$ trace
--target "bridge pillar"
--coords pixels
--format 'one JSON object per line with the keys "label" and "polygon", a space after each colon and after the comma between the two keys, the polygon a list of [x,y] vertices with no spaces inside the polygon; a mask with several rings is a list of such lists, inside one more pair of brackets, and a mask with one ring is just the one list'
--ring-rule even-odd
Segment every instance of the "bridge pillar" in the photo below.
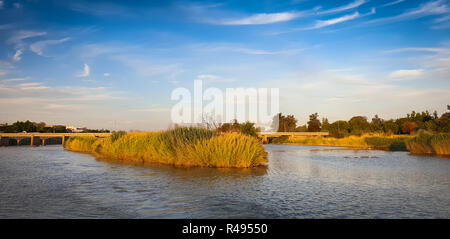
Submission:
{"label": "bridge pillar", "polygon": [[46,139],[42,139],[41,141],[41,145],[44,146],[46,145]]}
{"label": "bridge pillar", "polygon": [[62,139],[62,146],[64,146],[65,142],[65,136],[63,134]]}
{"label": "bridge pillar", "polygon": [[16,139],[17,145],[20,145],[20,139]]}
{"label": "bridge pillar", "polygon": [[31,140],[30,145],[30,146],[34,146],[34,136],[29,137],[31,138],[30,142]]}

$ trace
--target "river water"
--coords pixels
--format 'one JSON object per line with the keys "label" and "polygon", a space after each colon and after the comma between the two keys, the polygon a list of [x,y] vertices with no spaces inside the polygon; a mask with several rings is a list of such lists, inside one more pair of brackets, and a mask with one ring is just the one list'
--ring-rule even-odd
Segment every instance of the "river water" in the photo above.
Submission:
{"label": "river water", "polygon": [[146,167],[99,161],[90,155],[65,151],[60,145],[40,147],[0,147],[0,218],[450,218],[450,159],[424,156],[412,156],[405,152],[394,152],[362,150],[343,150],[338,148],[314,146],[272,145],[265,146],[270,155],[268,168],[243,169],[178,168],[157,166]]}

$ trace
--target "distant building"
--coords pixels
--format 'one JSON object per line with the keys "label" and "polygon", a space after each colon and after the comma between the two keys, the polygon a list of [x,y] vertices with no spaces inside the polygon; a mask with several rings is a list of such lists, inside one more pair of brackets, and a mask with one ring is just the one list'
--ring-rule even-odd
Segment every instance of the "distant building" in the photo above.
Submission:
{"label": "distant building", "polygon": [[70,126],[66,126],[66,129],[72,131],[74,133],[79,133],[84,131],[88,129],[85,127],[80,127]]}

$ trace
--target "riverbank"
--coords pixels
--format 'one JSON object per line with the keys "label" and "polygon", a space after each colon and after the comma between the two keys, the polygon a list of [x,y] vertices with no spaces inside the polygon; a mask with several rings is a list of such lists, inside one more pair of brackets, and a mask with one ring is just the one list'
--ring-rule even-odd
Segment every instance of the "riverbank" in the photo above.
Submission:
{"label": "riverbank", "polygon": [[240,134],[228,134],[218,135],[214,131],[197,128],[182,128],[159,132],[133,133],[113,133],[109,138],[86,138],[78,137],[70,138],[64,145],[65,149],[77,152],[91,153],[98,158],[116,160],[135,163],[157,163],[178,166],[189,167],[193,166],[208,167],[233,168],[246,168],[266,165],[268,163],[267,154],[262,145],[257,138]]}
{"label": "riverbank", "polygon": [[408,151],[415,154],[441,155],[446,156],[450,155],[450,134],[444,133],[435,134],[424,132],[420,132],[416,135],[373,135],[351,136],[342,138],[320,137],[313,137],[291,138],[286,137],[282,138],[275,138],[272,142],[276,144],[312,145],[321,146],[349,147],[363,149],[374,149],[392,151]]}
{"label": "riverbank", "polygon": [[376,135],[363,135],[361,136],[351,136],[342,138],[324,137],[317,137],[281,138],[274,139],[272,142],[278,144],[285,144],[308,145],[325,146],[348,147],[364,149],[374,149],[394,151],[407,151],[406,141],[412,138],[412,136],[402,136],[394,135],[390,136]]}

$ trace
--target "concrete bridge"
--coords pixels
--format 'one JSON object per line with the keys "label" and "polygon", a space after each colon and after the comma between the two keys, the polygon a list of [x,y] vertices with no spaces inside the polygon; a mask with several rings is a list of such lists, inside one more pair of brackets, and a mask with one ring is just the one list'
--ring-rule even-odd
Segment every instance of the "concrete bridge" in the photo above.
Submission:
{"label": "concrete bridge", "polygon": [[76,137],[74,136],[83,137],[109,137],[111,133],[0,133],[0,146],[6,146],[11,145],[11,140],[15,140],[14,144],[20,145],[21,141],[25,139],[28,141],[29,138],[30,142],[30,146],[34,146],[41,145],[45,146],[47,141],[47,140],[56,138],[61,139],[61,143],[64,145],[65,141],[70,137]]}
{"label": "concrete bridge", "polygon": [[263,143],[269,143],[272,138],[275,138],[283,136],[288,136],[289,138],[302,137],[316,137],[318,136],[325,137],[329,136],[329,132],[259,132],[257,133],[260,138],[262,138]]}

